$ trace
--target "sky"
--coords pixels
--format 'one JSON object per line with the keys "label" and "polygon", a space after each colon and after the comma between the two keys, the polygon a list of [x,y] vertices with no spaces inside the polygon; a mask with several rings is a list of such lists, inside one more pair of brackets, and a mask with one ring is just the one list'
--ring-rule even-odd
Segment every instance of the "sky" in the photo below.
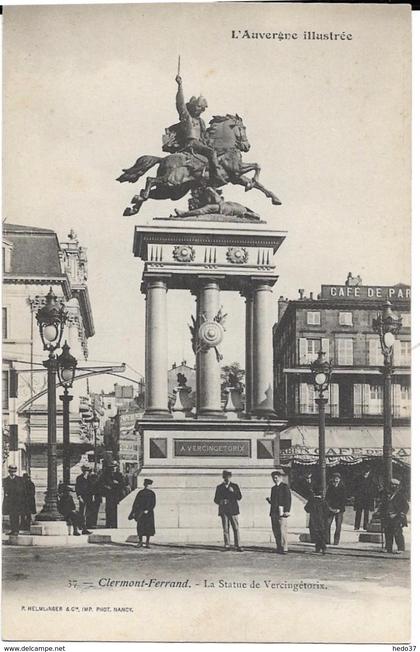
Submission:
{"label": "sky", "polygon": [[[316,5],[316,14],[312,5],[95,5],[6,7],[4,26],[4,157],[3,212],[8,222],[53,228],[62,240],[72,227],[88,251],[90,296],[97,334],[89,341],[89,362],[126,362],[138,372],[144,371],[144,298],[140,291],[142,265],[132,254],[133,226],[186,207],[187,200],[145,203],[138,216],[126,218],[121,215],[140,185],[118,184],[114,179],[141,154],[160,155],[163,129],[177,121],[175,102],[178,54],[186,96],[204,94],[210,107],[203,116],[208,121],[213,114],[239,113],[244,120],[251,149],[243,159],[261,164],[261,182],[280,196],[283,206],[274,206],[262,195],[231,186],[224,189],[225,198],[244,203],[262,216],[268,226],[289,232],[275,259],[279,275],[272,297],[273,324],[279,295],[297,298],[299,287],[318,294],[321,284],[343,284],[350,270],[367,284],[384,285],[410,281],[410,130],[409,99],[410,77],[407,27],[402,6]],[[193,364],[188,326],[194,303],[188,293],[168,293],[169,334],[169,366],[184,359]],[[243,300],[229,292],[221,300],[229,316],[223,351],[225,362],[244,361]],[[298,32],[298,40],[232,39],[232,29],[259,32]],[[302,37],[303,30],[352,34],[352,41],[306,41]],[[93,389],[109,388],[113,379],[92,380]]]}

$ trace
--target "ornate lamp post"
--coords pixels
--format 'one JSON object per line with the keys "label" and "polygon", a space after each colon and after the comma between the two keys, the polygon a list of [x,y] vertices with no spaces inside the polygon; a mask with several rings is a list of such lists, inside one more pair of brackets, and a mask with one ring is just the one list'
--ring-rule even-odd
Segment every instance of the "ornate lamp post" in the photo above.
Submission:
{"label": "ornate lamp post", "polygon": [[384,305],[381,313],[378,313],[377,318],[373,320],[373,331],[379,335],[381,347],[384,359],[384,365],[382,369],[384,382],[383,397],[384,431],[383,444],[383,456],[385,488],[389,489],[392,478],[392,416],[391,397],[393,365],[393,346],[402,324],[402,320],[394,315],[391,309],[391,304],[388,300]]}
{"label": "ornate lamp post", "polygon": [[67,485],[70,484],[70,412],[69,408],[72,397],[69,393],[69,389],[71,389],[74,379],[77,362],[76,358],[70,354],[70,348],[66,341],[63,346],[62,352],[58,358],[58,372],[60,383],[64,389],[64,394],[59,397],[63,404],[63,483]]}
{"label": "ornate lamp post", "polygon": [[57,362],[55,351],[59,348],[67,315],[62,305],[58,303],[51,287],[46,297],[46,304],[37,311],[36,317],[44,350],[49,351],[49,357],[43,364],[47,368],[48,388],[48,451],[47,488],[44,506],[41,511],[36,517],[36,521],[60,521],[64,519],[57,509],[57,456],[56,433],[56,384]]}
{"label": "ornate lamp post", "polygon": [[325,352],[319,351],[317,359],[312,362],[310,366],[314,388],[318,393],[318,397],[314,400],[318,406],[319,416],[319,466],[321,487],[323,496],[325,496],[326,490],[326,466],[325,443],[325,409],[328,399],[324,397],[324,393],[329,387],[332,370],[331,362],[325,360]]}

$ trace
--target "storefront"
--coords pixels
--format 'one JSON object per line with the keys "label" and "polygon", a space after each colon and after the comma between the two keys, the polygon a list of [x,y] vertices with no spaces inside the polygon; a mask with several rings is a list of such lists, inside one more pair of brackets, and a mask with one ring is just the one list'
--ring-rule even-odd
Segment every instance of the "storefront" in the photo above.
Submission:
{"label": "storefront", "polygon": [[[326,450],[327,482],[333,472],[339,472],[346,486],[349,503],[351,503],[360,477],[365,470],[370,470],[372,481],[379,492],[383,482],[382,462],[383,448],[383,428],[374,426],[356,427],[335,426],[325,428]],[[275,445],[275,461],[277,466],[286,466],[290,468],[290,481],[292,489],[306,498],[311,486],[316,482],[318,471],[318,428],[314,426],[293,426],[282,432]],[[409,494],[410,488],[411,441],[410,427],[395,427],[393,431],[393,476],[399,479]]]}

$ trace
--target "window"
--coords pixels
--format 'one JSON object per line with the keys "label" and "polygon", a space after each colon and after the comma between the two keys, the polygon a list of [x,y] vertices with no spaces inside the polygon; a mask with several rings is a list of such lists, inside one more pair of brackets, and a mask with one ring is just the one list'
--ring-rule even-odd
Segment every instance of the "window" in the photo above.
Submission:
{"label": "window", "polygon": [[365,407],[365,413],[372,415],[377,415],[382,414],[383,410],[383,389],[382,385],[371,384],[367,387],[369,387],[369,391]]}
{"label": "window", "polygon": [[347,338],[337,338],[337,365],[353,365],[353,339]]}
{"label": "window", "polygon": [[299,388],[299,412],[302,414],[315,414],[317,411],[317,407],[315,401],[315,394],[314,385],[307,383],[300,383]]}
{"label": "window", "polygon": [[339,312],[339,323],[340,325],[351,326],[353,325],[353,313],[351,312]]}
{"label": "window", "polygon": [[320,325],[321,322],[320,317],[320,312],[318,311],[308,311],[307,314],[307,324],[310,325]]}
{"label": "window", "polygon": [[399,364],[402,366],[410,366],[411,362],[411,342],[409,341],[400,341],[400,357]]}
{"label": "window", "polygon": [[401,316],[402,323],[402,327],[411,327],[411,314],[409,313],[402,313]]}
{"label": "window", "polygon": [[321,340],[319,339],[307,339],[307,351],[306,362],[309,363],[313,361],[318,357],[318,353],[321,347]]}
{"label": "window", "polygon": [[2,407],[3,411],[8,410],[9,406],[9,374],[7,370],[2,370]]}
{"label": "window", "polygon": [[383,356],[381,348],[379,336],[375,336],[377,337],[368,339],[368,364],[372,366],[379,366],[383,365]]}
{"label": "window", "polygon": [[2,310],[2,340],[6,340],[8,336],[8,327],[7,320],[8,316],[7,312],[7,308],[3,307]]}
{"label": "window", "polygon": [[397,416],[406,417],[410,417],[411,413],[411,390],[410,386],[406,385],[401,385],[400,390],[400,406],[399,415],[395,415]]}

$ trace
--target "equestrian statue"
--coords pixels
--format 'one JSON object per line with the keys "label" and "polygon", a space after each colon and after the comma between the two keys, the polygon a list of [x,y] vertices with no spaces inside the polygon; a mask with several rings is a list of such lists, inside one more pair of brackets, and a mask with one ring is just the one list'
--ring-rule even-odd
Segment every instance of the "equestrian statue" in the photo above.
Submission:
{"label": "equestrian statue", "polygon": [[[209,201],[209,193],[213,198],[222,195],[217,189],[230,183],[243,186],[246,192],[254,188],[260,191],[277,206],[282,202],[259,182],[260,168],[259,163],[243,163],[241,153],[249,151],[250,145],[247,139],[245,126],[238,115],[214,116],[207,127],[201,116],[208,106],[205,97],[193,97],[186,103],[178,64],[176,106],[180,121],[166,129],[163,138],[162,150],[169,155],[162,157],[146,155],[140,156],[131,168],[124,169],[117,181],[135,183],[154,166],[158,165],[156,176],[147,176],[144,188],[132,198],[130,207],[125,209],[124,215],[129,216],[138,213],[143,203],[148,199],[167,199],[178,200],[190,192],[189,211],[177,211],[177,217],[201,214],[210,212],[209,206],[218,203],[215,208],[219,214],[230,214],[225,205],[216,200]],[[245,220],[251,210],[245,208],[243,214]],[[245,176],[248,172],[254,172],[252,178]],[[255,213],[249,219],[260,219]]]}

